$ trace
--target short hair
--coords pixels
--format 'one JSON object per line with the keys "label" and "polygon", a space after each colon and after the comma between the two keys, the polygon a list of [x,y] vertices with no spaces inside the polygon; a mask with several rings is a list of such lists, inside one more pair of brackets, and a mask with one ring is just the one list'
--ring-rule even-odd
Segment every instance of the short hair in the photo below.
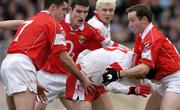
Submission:
{"label": "short hair", "polygon": [[134,11],[136,11],[136,16],[140,19],[142,19],[143,16],[146,16],[149,22],[151,22],[153,18],[153,15],[149,6],[145,4],[136,4],[138,5],[134,5],[126,9],[127,14],[128,13]]}
{"label": "short hair", "polygon": [[57,5],[61,5],[65,2],[69,3],[69,1],[67,0],[45,0],[44,7],[46,9],[48,9],[49,8],[52,3],[53,5],[53,3]]}
{"label": "short hair", "polygon": [[116,0],[97,0],[96,5],[96,10],[98,8],[100,3],[108,3],[112,4],[115,9],[116,7]]}
{"label": "short hair", "polygon": [[87,7],[89,7],[89,0],[72,0],[71,4],[71,8],[74,9],[75,5],[79,5]]}

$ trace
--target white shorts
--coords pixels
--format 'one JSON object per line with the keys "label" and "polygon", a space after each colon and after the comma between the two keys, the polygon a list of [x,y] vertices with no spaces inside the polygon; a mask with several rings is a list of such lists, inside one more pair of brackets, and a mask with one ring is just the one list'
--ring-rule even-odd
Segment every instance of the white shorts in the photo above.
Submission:
{"label": "white shorts", "polygon": [[176,93],[180,93],[180,70],[177,71],[173,74],[166,77],[161,80],[161,84],[160,85],[157,89],[158,93],[162,96],[164,95],[165,91],[175,92]]}
{"label": "white shorts", "polygon": [[4,60],[3,60],[1,68],[1,75],[5,86],[5,90],[8,95],[12,95],[14,93],[26,91],[28,88],[30,91],[34,91],[32,92],[37,93],[36,75],[36,70],[30,58],[27,56],[23,54],[8,54]]}
{"label": "white shorts", "polygon": [[[46,102],[42,102],[45,103],[50,103],[54,101],[54,99],[61,97],[59,96],[64,96],[66,84],[67,76],[66,74],[51,74],[42,70],[40,70],[39,72],[38,70],[37,79],[38,81],[40,85],[41,85],[47,89],[45,90],[49,91],[45,93],[48,99],[48,101]],[[38,99],[37,97],[38,101],[40,101],[39,98]]]}

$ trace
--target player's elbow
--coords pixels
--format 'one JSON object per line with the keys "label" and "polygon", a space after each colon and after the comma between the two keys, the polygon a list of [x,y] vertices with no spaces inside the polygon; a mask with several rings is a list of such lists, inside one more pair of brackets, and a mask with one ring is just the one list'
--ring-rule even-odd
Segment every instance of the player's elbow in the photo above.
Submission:
{"label": "player's elbow", "polygon": [[68,65],[69,61],[73,59],[68,55],[69,54],[65,51],[60,53],[59,52],[59,57],[62,64],[64,65]]}

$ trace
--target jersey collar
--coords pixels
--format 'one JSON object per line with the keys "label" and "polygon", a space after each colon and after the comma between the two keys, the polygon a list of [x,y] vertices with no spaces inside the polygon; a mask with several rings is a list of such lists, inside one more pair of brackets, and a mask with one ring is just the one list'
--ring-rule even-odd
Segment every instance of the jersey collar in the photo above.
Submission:
{"label": "jersey collar", "polygon": [[153,24],[151,22],[146,28],[142,34],[141,37],[142,41],[148,33],[153,27]]}
{"label": "jersey collar", "polygon": [[[65,22],[69,24],[70,24],[70,15],[71,14],[66,14],[65,18]],[[71,30],[76,31],[78,31],[79,28],[79,30],[83,31],[84,29],[84,22],[82,26],[81,26],[77,29],[73,30],[73,27],[72,29],[71,24],[70,27]]]}
{"label": "jersey collar", "polygon": [[[100,18],[99,15],[95,13],[94,17],[99,21],[103,23],[102,24],[106,27],[105,21],[104,23]],[[110,26],[110,24],[108,24],[108,29]]]}
{"label": "jersey collar", "polygon": [[97,19],[105,25],[105,23],[100,19],[99,15],[95,13],[95,15],[94,15],[96,18]]}
{"label": "jersey collar", "polygon": [[54,16],[53,13],[52,15],[50,11],[46,10],[44,10],[40,11],[48,14],[54,17]]}

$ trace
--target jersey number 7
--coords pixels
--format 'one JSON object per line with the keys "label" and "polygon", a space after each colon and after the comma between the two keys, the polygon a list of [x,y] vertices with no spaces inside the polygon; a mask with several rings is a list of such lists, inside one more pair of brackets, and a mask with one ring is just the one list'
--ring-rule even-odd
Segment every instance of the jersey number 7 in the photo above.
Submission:
{"label": "jersey number 7", "polygon": [[17,42],[21,33],[22,33],[27,26],[33,22],[33,20],[31,20],[23,22],[23,26],[18,34],[14,40],[15,41]]}

